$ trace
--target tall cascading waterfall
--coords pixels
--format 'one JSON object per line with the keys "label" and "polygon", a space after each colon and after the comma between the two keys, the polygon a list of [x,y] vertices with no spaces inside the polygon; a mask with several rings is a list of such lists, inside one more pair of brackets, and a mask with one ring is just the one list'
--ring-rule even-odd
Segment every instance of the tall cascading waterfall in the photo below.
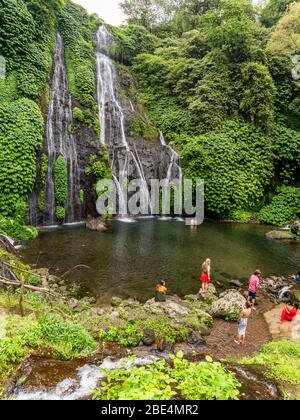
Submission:
{"label": "tall cascading waterfall", "polygon": [[45,199],[44,224],[51,225],[56,223],[55,210],[56,206],[55,189],[55,164],[56,160],[59,156],[63,156],[67,166],[68,172],[68,193],[67,200],[65,204],[65,217],[64,222],[71,223],[81,220],[80,185],[80,173],[75,139],[70,130],[73,122],[72,117],[72,98],[68,91],[66,70],[64,60],[64,48],[61,36],[57,33],[56,42],[56,50],[54,60],[54,66],[51,87],[50,100],[47,113],[45,142],[44,151],[47,156],[48,162],[47,174],[45,184]]}
{"label": "tall cascading waterfall", "polygon": [[114,35],[104,26],[101,26],[96,35],[98,50],[96,54],[97,72],[97,89],[99,108],[99,115],[101,130],[100,143],[108,147],[112,167],[113,177],[119,196],[119,212],[124,215],[128,214],[125,197],[122,186],[126,179],[138,179],[140,182],[140,195],[147,211],[151,210],[151,203],[149,191],[142,164],[136,149],[129,144],[126,137],[125,128],[125,118],[121,103],[119,98],[117,73],[116,68],[112,60],[109,56],[109,50],[115,41]]}
{"label": "tall cascading waterfall", "polygon": [[160,142],[163,147],[166,147],[170,150],[171,154],[171,158],[170,163],[168,167],[166,181],[167,187],[173,181],[177,181],[177,179],[180,186],[182,185],[183,176],[183,172],[180,163],[180,158],[178,154],[171,146],[167,144],[163,134],[160,130]]}

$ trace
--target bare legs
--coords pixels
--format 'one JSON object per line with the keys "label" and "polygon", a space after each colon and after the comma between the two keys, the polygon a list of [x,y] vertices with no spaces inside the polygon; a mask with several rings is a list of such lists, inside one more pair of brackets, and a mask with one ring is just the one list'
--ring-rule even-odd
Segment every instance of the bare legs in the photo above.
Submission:
{"label": "bare legs", "polygon": [[240,345],[244,345],[245,341],[245,335],[238,335],[237,338],[237,340],[234,340],[236,344]]}
{"label": "bare legs", "polygon": [[208,282],[202,282],[202,291],[207,292],[208,290]]}

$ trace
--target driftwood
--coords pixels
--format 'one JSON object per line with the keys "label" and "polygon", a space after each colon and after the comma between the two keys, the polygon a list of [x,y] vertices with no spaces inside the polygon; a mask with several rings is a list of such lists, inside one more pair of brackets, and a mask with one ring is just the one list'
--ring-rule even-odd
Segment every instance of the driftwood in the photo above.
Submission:
{"label": "driftwood", "polygon": [[7,262],[8,261],[3,261],[2,264],[6,266],[16,270],[22,273],[24,273],[35,276],[42,278],[45,276],[40,275],[40,274],[23,269],[20,268],[14,265]]}
{"label": "driftwood", "polygon": [[17,255],[17,252],[15,248],[10,242],[7,238],[7,237],[1,234],[0,235],[0,249],[4,249],[3,250],[10,253],[14,255]]}
{"label": "driftwood", "polygon": [[[54,296],[58,296],[52,292],[48,289],[30,285],[24,284],[23,287],[26,289],[32,290],[32,291],[48,293],[48,294]],[[19,288],[23,285],[22,284],[21,282],[17,282],[9,280],[4,277],[0,276],[0,283],[9,286],[13,286]]]}
{"label": "driftwood", "polygon": [[20,294],[19,305],[22,318],[23,317],[25,316],[25,312],[23,304],[24,300],[24,293],[25,279],[23,275],[21,273],[20,280]]}
{"label": "driftwood", "polygon": [[73,271],[78,268],[85,268],[90,269],[90,267],[85,265],[78,265],[74,267],[69,270],[60,276],[59,278],[62,279],[66,277]]}

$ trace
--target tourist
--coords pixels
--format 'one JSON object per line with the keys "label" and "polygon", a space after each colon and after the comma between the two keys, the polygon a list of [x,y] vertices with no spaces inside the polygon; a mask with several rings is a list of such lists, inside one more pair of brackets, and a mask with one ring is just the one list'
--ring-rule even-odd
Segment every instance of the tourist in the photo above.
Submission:
{"label": "tourist", "polygon": [[156,285],[155,300],[157,302],[165,302],[166,300],[166,296],[167,290],[166,283],[165,281],[161,281]]}
{"label": "tourist", "polygon": [[251,276],[249,280],[249,284],[248,291],[249,293],[248,302],[252,303],[253,307],[254,311],[255,309],[255,307],[254,307],[257,295],[257,290],[260,284],[261,274],[261,272],[258,268]]}
{"label": "tourist", "polygon": [[247,300],[245,307],[241,312],[238,319],[238,336],[237,340],[234,340],[236,344],[241,345],[243,345],[245,341],[246,332],[248,324],[248,320],[251,314],[253,307],[253,306],[252,302],[248,301]]}
{"label": "tourist", "polygon": [[286,306],[283,310],[281,316],[281,321],[282,323],[287,322],[291,322],[295,320],[299,307],[298,303],[294,303],[291,307],[287,304]]}
{"label": "tourist", "polygon": [[208,258],[203,262],[202,267],[202,272],[200,278],[200,279],[202,283],[202,291],[206,292],[208,290],[208,286],[211,280],[211,260]]}
{"label": "tourist", "polygon": [[295,277],[295,281],[298,283],[300,283],[300,271],[298,271],[297,275]]}

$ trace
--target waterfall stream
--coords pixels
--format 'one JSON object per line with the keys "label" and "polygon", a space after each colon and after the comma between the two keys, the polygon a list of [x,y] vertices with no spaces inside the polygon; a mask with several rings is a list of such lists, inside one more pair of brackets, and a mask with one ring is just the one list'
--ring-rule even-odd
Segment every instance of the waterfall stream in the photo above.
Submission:
{"label": "waterfall stream", "polygon": [[57,33],[56,44],[56,50],[54,60],[54,66],[51,87],[50,100],[47,113],[46,126],[45,152],[47,156],[48,163],[47,174],[45,182],[45,210],[44,225],[52,225],[56,223],[55,208],[56,208],[55,189],[55,164],[56,160],[59,156],[63,156],[67,166],[68,172],[68,193],[67,200],[65,204],[65,222],[72,223],[80,220],[81,216],[80,191],[80,174],[75,139],[70,130],[72,126],[72,98],[68,91],[66,70],[64,62],[64,49],[61,36]]}
{"label": "waterfall stream", "polygon": [[118,85],[118,81],[116,68],[112,60],[109,56],[109,50],[115,41],[114,37],[105,26],[101,26],[96,35],[98,50],[96,54],[97,72],[97,92],[99,107],[99,115],[101,130],[100,143],[107,146],[110,154],[112,165],[113,177],[119,197],[119,213],[123,215],[127,214],[127,207],[123,187],[127,179],[138,179],[140,184],[141,208],[144,204],[145,213],[151,212],[151,203],[149,191],[142,164],[138,154],[136,148],[132,149],[127,140],[125,130],[125,118],[121,103],[119,99]]}
{"label": "waterfall stream", "polygon": [[180,165],[180,159],[178,154],[171,146],[167,144],[164,136],[162,132],[160,130],[160,142],[163,147],[168,147],[171,152],[171,158],[167,173],[166,181],[166,185],[169,186],[171,182],[175,180],[178,181],[178,186],[182,186],[183,173],[182,169]]}

